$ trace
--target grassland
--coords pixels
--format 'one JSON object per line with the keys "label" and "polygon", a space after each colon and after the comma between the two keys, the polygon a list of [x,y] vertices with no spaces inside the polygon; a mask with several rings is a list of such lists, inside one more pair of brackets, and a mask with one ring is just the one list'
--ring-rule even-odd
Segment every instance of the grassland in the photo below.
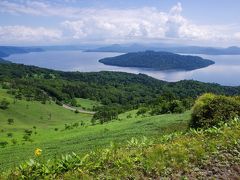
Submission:
{"label": "grassland", "polygon": [[93,110],[94,107],[101,106],[101,102],[100,104],[99,102],[88,99],[78,98],[76,98],[78,108],[79,107],[80,107],[85,110],[85,109],[88,110]]}
{"label": "grassland", "polygon": [[[41,102],[20,100],[14,103],[14,98],[8,94],[7,94],[5,90],[0,89],[0,99],[6,98],[11,104],[7,110],[0,110],[0,141],[7,141],[8,143],[5,148],[0,148],[0,172],[16,165],[26,160],[34,157],[34,149],[38,147],[43,150],[45,159],[67,153],[71,153],[73,151],[77,153],[85,153],[97,149],[106,147],[113,141],[119,143],[124,142],[134,137],[138,137],[147,136],[148,138],[157,137],[162,134],[179,130],[183,130],[187,128],[187,124],[190,117],[190,113],[189,111],[183,114],[171,114],[155,116],[136,116],[136,110],[119,115],[119,119],[102,125],[99,124],[91,125],[91,121],[92,116],[87,114],[75,113],[65,109],[51,102],[47,102],[46,104],[39,103]],[[24,129],[30,129],[34,132],[38,132],[31,135],[32,142],[23,141]],[[65,124],[71,125],[75,123],[79,123],[79,126],[68,130],[65,129]],[[14,119],[14,123],[10,126],[7,121],[10,118]],[[16,140],[18,144],[12,144],[12,139]],[[12,133],[12,137],[8,137],[8,133]],[[33,128],[34,125],[36,129]]]}
{"label": "grassland", "polygon": [[114,144],[104,149],[98,150],[82,155],[72,153],[58,158],[52,158],[47,161],[43,160],[44,154],[28,161],[11,172],[8,172],[2,175],[2,179],[16,179],[20,178],[27,179],[239,179],[240,165],[240,124],[238,118],[227,123],[223,124],[219,127],[214,127],[206,129],[193,130],[189,130],[185,133],[181,132],[172,133],[159,137],[155,143],[146,138],[138,139],[133,139],[119,146]]}

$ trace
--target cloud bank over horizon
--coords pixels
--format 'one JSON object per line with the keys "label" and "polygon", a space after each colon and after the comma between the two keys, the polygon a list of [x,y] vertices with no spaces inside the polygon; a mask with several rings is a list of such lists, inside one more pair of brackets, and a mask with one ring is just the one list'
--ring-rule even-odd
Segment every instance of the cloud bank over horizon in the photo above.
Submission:
{"label": "cloud bank over horizon", "polygon": [[[155,43],[162,42],[184,44],[225,45],[233,44],[240,45],[240,26],[238,23],[226,24],[198,24],[187,18],[182,15],[184,8],[182,4],[178,2],[167,11],[162,11],[155,7],[149,6],[134,8],[106,8],[69,6],[61,4],[57,1],[48,1],[44,0],[32,1],[10,1],[4,0],[0,2],[0,13],[4,15],[4,18],[18,18],[23,20],[13,24],[5,23],[0,23],[0,40],[1,44],[46,44],[81,43],[100,43],[104,44],[115,43],[129,43],[133,42],[148,43]],[[39,20],[40,25],[37,25],[38,18],[46,20],[46,24]],[[30,19],[36,21],[32,26]],[[55,21],[51,24],[51,19]]]}

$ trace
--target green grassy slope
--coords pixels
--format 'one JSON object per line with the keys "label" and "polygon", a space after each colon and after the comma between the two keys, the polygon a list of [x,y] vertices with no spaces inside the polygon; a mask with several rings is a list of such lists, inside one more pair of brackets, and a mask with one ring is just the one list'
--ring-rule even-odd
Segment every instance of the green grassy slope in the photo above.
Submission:
{"label": "green grassy slope", "polygon": [[[14,103],[14,99],[10,96],[3,90],[0,90],[0,100],[5,98],[11,103],[8,110],[0,110],[0,120],[1,118],[0,125],[1,129],[10,131],[14,133],[14,132],[26,129],[35,126],[39,129],[48,129],[59,128],[66,123],[76,122],[82,120],[88,120],[91,118],[88,115],[76,114],[68,110],[66,110],[52,102],[47,102],[46,104],[42,104],[36,101],[32,101],[18,100]],[[14,118],[14,125],[8,125],[7,120],[9,118]]]}
{"label": "green grassy slope", "polygon": [[[0,142],[7,141],[9,144],[4,148],[0,148],[0,169],[8,166],[15,162],[17,162],[27,156],[27,157],[32,155],[32,149],[37,146],[41,146],[42,142],[48,142],[53,146],[55,145],[50,142],[58,141],[56,142],[60,143],[61,137],[63,140],[62,134],[65,133],[61,133],[64,128],[64,124],[79,123],[82,121],[87,123],[91,120],[91,116],[86,114],[77,114],[71,111],[65,109],[53,103],[47,102],[46,104],[42,104],[39,102],[34,101],[29,102],[24,100],[17,100],[14,104],[14,99],[9,95],[7,94],[5,90],[0,89],[0,101],[4,98],[8,100],[10,103],[9,109],[5,110],[0,109]],[[23,141],[24,129],[32,130],[33,132],[31,138],[33,141],[32,143]],[[14,119],[14,124],[9,125],[7,120],[10,118]],[[17,145],[13,145],[12,141],[13,139],[17,141]],[[12,137],[7,137],[8,133],[12,133]],[[35,126],[37,134],[35,134],[35,129],[32,127]],[[54,131],[56,127],[59,131]]]}
{"label": "green grassy slope", "polygon": [[[4,148],[0,148],[0,171],[7,168],[17,165],[21,162],[33,157],[35,148],[39,148],[43,149],[45,155],[44,158],[48,158],[56,155],[60,155],[65,153],[69,153],[73,151],[79,153],[84,152],[88,152],[97,148],[108,146],[111,141],[122,142],[131,139],[131,137],[135,137],[148,136],[149,138],[154,137],[167,132],[171,132],[177,130],[182,130],[187,127],[187,123],[190,117],[190,111],[183,114],[164,115],[147,117],[136,116],[136,111],[128,112],[120,115],[118,120],[101,125],[99,124],[92,126],[90,121],[92,116],[87,114],[75,113],[65,109],[53,103],[42,104],[38,102],[30,102],[23,100],[19,100],[14,104],[14,99],[9,95],[4,90],[0,89],[0,100],[4,98],[11,102],[8,110],[0,110],[0,141],[7,141],[9,144]],[[36,126],[37,135],[33,133],[31,138],[34,142],[27,142],[23,141],[24,129],[30,129],[34,131],[33,126]],[[85,125],[74,128],[70,130],[65,130],[65,124],[72,124],[78,122],[80,125],[82,121]],[[8,118],[14,118],[14,124],[10,126],[7,122]],[[13,138],[7,137],[7,133],[13,133]],[[12,139],[16,139],[18,144],[14,145],[12,142]],[[127,117],[131,113],[131,118]],[[58,127],[58,131],[53,130]]]}
{"label": "green grassy slope", "polygon": [[133,139],[124,144],[118,145],[114,144],[104,149],[98,150],[94,152],[90,152],[84,155],[79,155],[72,153],[58,158],[54,158],[44,161],[45,154],[44,150],[42,155],[28,161],[20,166],[12,172],[7,172],[1,177],[4,179],[17,179],[24,176],[27,179],[239,179],[240,161],[240,124],[238,118],[226,124],[222,124],[221,127],[215,127],[203,130],[190,130],[184,133],[179,132],[161,136],[154,143],[146,138]]}
{"label": "green grassy slope", "polygon": [[77,106],[81,107],[83,109],[89,110],[93,110],[93,107],[101,106],[101,103],[88,99],[78,98],[76,98],[77,104]]}

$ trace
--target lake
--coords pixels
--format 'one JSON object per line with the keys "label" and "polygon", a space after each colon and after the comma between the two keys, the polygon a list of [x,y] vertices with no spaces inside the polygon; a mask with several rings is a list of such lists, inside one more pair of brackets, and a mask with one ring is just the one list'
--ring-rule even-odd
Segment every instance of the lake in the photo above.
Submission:
{"label": "lake", "polygon": [[135,68],[119,67],[105,65],[98,62],[99,59],[107,57],[111,57],[116,56],[121,54],[119,53],[93,52],[71,51],[45,51],[43,52],[35,52],[24,54],[15,54],[10,56],[4,59],[10,60],[15,63],[20,63],[28,65],[33,65],[53,69],[67,71],[79,71],[83,72],[102,71],[119,71],[133,73],[137,74],[140,73],[146,74],[155,78],[162,80],[169,81],[173,82],[186,79],[199,80],[197,81],[218,83],[224,85],[236,86],[240,85],[240,55],[196,55],[215,61],[215,64],[210,66],[209,67],[191,71],[174,71],[176,70],[168,71],[160,71],[148,69]]}

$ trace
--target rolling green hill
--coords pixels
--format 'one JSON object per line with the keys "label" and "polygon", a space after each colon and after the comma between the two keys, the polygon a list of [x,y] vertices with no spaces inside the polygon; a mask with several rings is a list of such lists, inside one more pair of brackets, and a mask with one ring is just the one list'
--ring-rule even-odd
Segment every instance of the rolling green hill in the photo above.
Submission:
{"label": "rolling green hill", "polygon": [[[235,95],[240,94],[240,87],[235,87],[223,86],[216,84],[187,80],[176,82],[167,82],[155,79],[146,75],[142,74],[137,75],[128,73],[118,72],[91,72],[87,73],[75,72],[67,72],[57,71],[31,66],[20,65],[12,63],[13,64],[0,64],[0,82],[9,93],[13,95],[18,99],[23,97],[29,100],[34,100],[43,102],[52,100],[60,104],[62,103],[76,106],[76,99],[80,98],[92,100],[101,103],[103,107],[94,110],[99,112],[97,117],[100,118],[103,114],[110,116],[145,106],[156,109],[159,98],[169,101],[169,98],[176,100],[181,104],[185,104],[184,108],[189,109],[192,103],[182,103],[184,102],[188,102],[189,98],[192,101],[200,95],[209,92],[217,94],[230,95]],[[111,114],[107,113],[101,111],[111,111]]]}
{"label": "rolling green hill", "polygon": [[[6,93],[6,90],[0,89],[0,100],[5,99],[10,102],[9,108],[4,110],[0,109],[0,142],[9,142],[5,147],[0,147],[0,171],[19,164],[21,162],[34,157],[34,149],[39,148],[43,149],[45,158],[56,156],[74,151],[78,153],[88,152],[100,147],[102,148],[109,145],[113,141],[120,143],[130,139],[132,137],[137,137],[148,136],[149,138],[177,130],[182,130],[187,127],[187,123],[190,117],[190,111],[182,114],[151,116],[137,116],[136,111],[130,111],[120,115],[118,120],[115,120],[111,123],[91,125],[91,120],[92,116],[87,114],[76,113],[57,105],[53,102],[48,101],[44,104],[36,101],[16,100],[13,96]],[[32,134],[29,141],[24,141],[25,130],[31,130]],[[89,106],[89,100],[81,99],[81,102]],[[13,119],[14,123],[9,125],[8,119]],[[11,137],[9,137],[9,133],[11,133]]]}
{"label": "rolling green hill", "polygon": [[[125,146],[132,137],[140,139],[144,136],[149,140],[153,140],[154,143],[159,144],[159,138],[171,138],[176,136],[172,132],[180,132],[180,135],[188,129],[188,123],[191,117],[191,106],[196,97],[206,92],[229,95],[240,95],[240,87],[229,87],[216,84],[205,83],[194,81],[183,81],[172,83],[157,80],[142,74],[136,75],[127,73],[115,72],[96,72],[91,73],[69,72],[56,71],[32,66],[13,64],[0,64],[0,81],[1,85],[0,92],[0,171],[5,171],[16,166],[29,159],[35,159],[34,150],[38,148],[42,149],[41,161],[44,162],[55,157],[64,163],[69,161],[69,155],[65,156],[61,159],[62,155],[74,152],[81,156],[87,153],[96,158],[103,159],[100,166],[95,160],[89,170],[96,167],[97,171],[102,172],[98,168],[103,168],[103,172],[108,173],[104,170],[105,164],[111,168],[111,164],[119,163],[119,168],[123,167],[129,169],[126,162],[133,163],[134,167],[143,169],[148,166],[141,164],[142,155],[140,151],[140,156],[130,153],[123,157],[124,164],[120,160],[110,164],[106,163],[104,157],[108,152],[109,143],[118,144],[119,149],[124,149],[118,156],[124,155],[122,152],[126,151]],[[72,111],[63,107],[66,104],[80,108],[90,109],[96,111],[94,115]],[[96,114],[103,115],[104,121],[93,121]],[[178,168],[182,166],[181,162],[185,162],[182,158],[178,159],[178,155],[182,155],[181,151],[175,155],[181,164],[176,163]],[[59,165],[66,169],[60,172],[60,174],[65,173],[67,169],[72,171],[77,169],[71,169],[65,165]],[[132,144],[140,148],[136,151],[144,149],[133,140]],[[215,148],[217,141],[210,137],[209,141],[213,141],[213,148]],[[191,149],[185,149],[185,147],[193,144],[184,144],[184,152],[190,152]],[[235,128],[232,134],[234,137],[238,135]],[[94,155],[94,152],[102,152],[106,154]],[[193,142],[202,142],[202,137]],[[133,169],[137,172],[145,173],[138,169]],[[73,167],[80,164],[72,162]],[[156,164],[148,167],[158,168]],[[210,132],[219,132],[215,128]],[[196,145],[196,153],[198,153],[198,145]],[[213,153],[212,148],[207,155]],[[177,114],[180,110],[185,113]],[[30,161],[30,166],[35,164]],[[118,168],[113,168],[113,173]],[[182,140],[186,136],[180,136]],[[176,151],[170,151],[172,155]],[[189,162],[189,156],[185,158]],[[199,159],[192,158],[197,162]],[[69,176],[76,175],[75,172]],[[222,135],[218,141],[222,140]],[[187,142],[192,142],[190,138]],[[171,163],[171,161],[166,161],[166,163]],[[128,173],[128,171],[122,171],[121,172]],[[97,109],[93,106],[99,106]],[[179,139],[178,143],[182,143]],[[92,164],[92,160],[88,163]]]}

